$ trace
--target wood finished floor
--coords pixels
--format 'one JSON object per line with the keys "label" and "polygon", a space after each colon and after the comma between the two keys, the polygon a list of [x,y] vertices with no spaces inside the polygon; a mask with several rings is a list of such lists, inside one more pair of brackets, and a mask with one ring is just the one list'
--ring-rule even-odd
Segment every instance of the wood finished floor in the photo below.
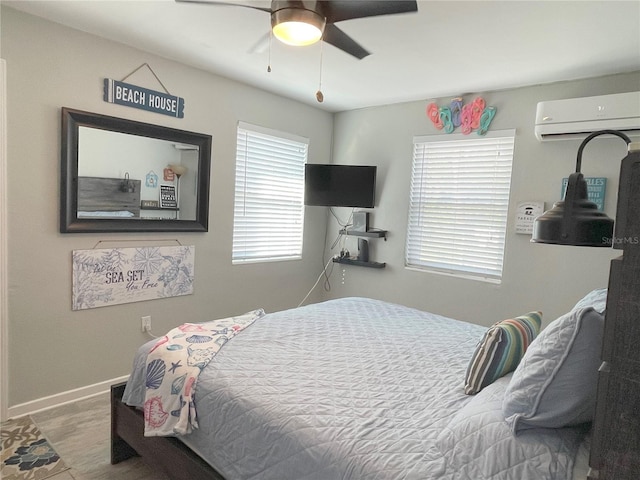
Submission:
{"label": "wood finished floor", "polygon": [[110,416],[109,393],[65,405],[31,415],[35,423],[70,469],[47,480],[170,480],[165,475],[155,472],[139,458],[133,458],[116,465],[110,465]]}

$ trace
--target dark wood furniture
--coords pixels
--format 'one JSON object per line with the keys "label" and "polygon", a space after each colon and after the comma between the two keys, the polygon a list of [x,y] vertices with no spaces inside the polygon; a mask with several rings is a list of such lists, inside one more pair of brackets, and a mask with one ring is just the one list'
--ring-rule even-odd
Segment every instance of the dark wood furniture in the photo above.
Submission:
{"label": "dark wood furniture", "polygon": [[[135,216],[131,218],[140,218],[140,204],[141,180],[129,180],[115,178],[93,177],[78,177],[78,204],[77,208],[78,212],[92,212],[96,211],[105,212],[110,212],[129,211]],[[130,190],[123,191],[123,184],[131,186]]]}
{"label": "dark wood furniture", "polygon": [[137,455],[141,456],[152,468],[162,471],[173,480],[225,480],[222,476],[180,441],[171,437],[144,437],[144,422],[143,413],[139,410],[124,404],[122,398],[126,383],[111,386],[111,463],[115,464]]}
{"label": "dark wood furniture", "polygon": [[600,369],[596,412],[590,456],[590,480],[640,480],[640,150],[625,157],[621,167],[614,248],[623,249],[623,255],[611,262],[602,356],[603,363]]}

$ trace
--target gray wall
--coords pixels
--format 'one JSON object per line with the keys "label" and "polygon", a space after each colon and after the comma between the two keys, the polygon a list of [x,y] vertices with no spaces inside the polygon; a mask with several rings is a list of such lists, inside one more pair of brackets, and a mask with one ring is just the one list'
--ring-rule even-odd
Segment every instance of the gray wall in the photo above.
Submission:
{"label": "gray wall", "polygon": [[[9,378],[9,406],[116,378],[128,374],[135,349],[148,339],[140,330],[140,316],[152,315],[153,331],[161,334],[179,323],[203,321],[262,307],[270,311],[297,306],[319,275],[317,261],[324,237],[325,212],[309,211],[306,216],[303,261],[231,266],[236,125],[241,120],[310,138],[309,161],[329,163],[333,115],[247,86],[3,7],[1,55],[7,62],[8,104],[8,162]],[[213,135],[209,233],[89,234],[59,234],[60,107],[64,106]],[[111,241],[108,246],[132,246],[120,240],[177,239],[183,244],[196,246],[195,294],[188,296],[71,312],[71,251],[92,248],[99,241]],[[177,119],[107,103],[102,100],[102,78],[121,79],[147,61],[172,93],[185,98],[185,119]],[[145,68],[127,81],[156,90],[162,89]]]}
{"label": "gray wall", "polygon": [[[371,211],[373,227],[389,230],[388,241],[370,240],[372,260],[388,263],[384,270],[337,265],[330,296],[368,295],[413,306],[452,317],[488,325],[496,321],[534,309],[543,311],[545,323],[551,321],[574,305],[584,294],[594,288],[606,287],[610,259],[617,255],[613,250],[531,244],[529,236],[514,234],[514,219],[517,202],[534,200],[546,202],[548,208],[559,199],[561,179],[574,171],[579,140],[539,143],[533,134],[537,101],[636,91],[640,84],[640,72],[630,74],[495,92],[481,92],[464,95],[465,103],[480,95],[498,109],[490,130],[516,129],[516,137],[503,280],[501,285],[404,269],[404,260],[413,136],[440,134],[425,115],[425,107],[433,99],[346,112],[336,114],[333,157],[335,163],[377,164],[379,171],[376,208]],[[610,217],[614,217],[620,160],[627,154],[624,142],[614,137],[600,137],[590,142],[584,151],[582,169],[586,176],[608,177],[605,209]],[[351,253],[357,250],[356,241],[350,237],[345,245]],[[336,221],[332,221],[329,232],[330,244],[337,233]],[[335,209],[339,216],[346,220],[350,210]],[[451,98],[436,99],[438,105],[447,105]]]}

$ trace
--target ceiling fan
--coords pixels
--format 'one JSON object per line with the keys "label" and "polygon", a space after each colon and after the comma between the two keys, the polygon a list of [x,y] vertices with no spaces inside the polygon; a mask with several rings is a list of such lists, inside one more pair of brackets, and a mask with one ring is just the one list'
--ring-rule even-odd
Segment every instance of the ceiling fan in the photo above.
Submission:
{"label": "ceiling fan", "polygon": [[417,2],[400,0],[389,1],[371,0],[320,0],[314,1],[306,0],[300,1],[272,0],[270,8],[230,2],[199,0],[175,0],[176,2],[234,6],[260,10],[270,13],[273,35],[281,41],[290,45],[309,45],[321,40],[359,59],[366,58],[370,53],[334,24],[346,20],[376,16],[413,12],[417,12]]}

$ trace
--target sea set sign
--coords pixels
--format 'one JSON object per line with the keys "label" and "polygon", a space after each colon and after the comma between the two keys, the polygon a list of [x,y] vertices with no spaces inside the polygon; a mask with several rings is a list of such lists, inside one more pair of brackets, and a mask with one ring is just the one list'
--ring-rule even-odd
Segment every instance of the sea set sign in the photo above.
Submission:
{"label": "sea set sign", "polygon": [[195,246],[148,246],[150,247],[73,250],[72,310],[80,310],[127,303],[193,294]]}
{"label": "sea set sign", "polygon": [[184,118],[184,99],[167,93],[152,90],[131,84],[107,78],[104,78],[104,101],[134,108],[145,110],[178,118]]}

